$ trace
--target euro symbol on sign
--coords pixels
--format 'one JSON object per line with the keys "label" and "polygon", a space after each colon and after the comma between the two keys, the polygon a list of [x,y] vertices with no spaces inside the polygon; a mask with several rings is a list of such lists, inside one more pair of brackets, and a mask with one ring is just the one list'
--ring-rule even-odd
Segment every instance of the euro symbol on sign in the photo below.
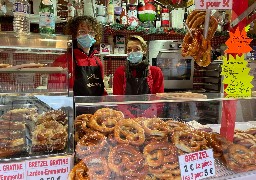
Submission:
{"label": "euro symbol on sign", "polygon": [[194,170],[193,165],[192,163],[190,166],[191,171],[192,170],[193,171]]}
{"label": "euro symbol on sign", "polygon": [[223,0],[223,7],[229,7],[229,0]]}

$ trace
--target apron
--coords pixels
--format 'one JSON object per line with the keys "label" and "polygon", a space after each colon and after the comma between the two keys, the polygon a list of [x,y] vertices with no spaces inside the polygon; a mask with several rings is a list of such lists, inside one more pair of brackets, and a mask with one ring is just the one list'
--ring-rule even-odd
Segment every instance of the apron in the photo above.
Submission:
{"label": "apron", "polygon": [[90,64],[87,66],[80,66],[78,65],[75,57],[74,56],[75,64],[75,77],[73,90],[74,92],[74,96],[102,96],[104,92],[104,85],[101,73],[100,67],[98,64],[97,60],[95,59],[97,66],[90,66]]}
{"label": "apron", "polygon": [[[126,79],[126,88],[125,95],[135,95],[148,94],[152,93],[150,91],[149,85],[148,87],[147,77],[135,78],[131,77]],[[151,106],[147,104],[131,104],[133,105],[128,105],[128,110],[136,117],[138,117],[142,116],[145,111],[146,110]]]}
{"label": "apron", "polygon": [[149,94],[151,93],[147,82],[147,77],[136,78],[130,77],[132,78],[127,78],[126,81],[126,86],[125,95],[136,95],[145,94]]}

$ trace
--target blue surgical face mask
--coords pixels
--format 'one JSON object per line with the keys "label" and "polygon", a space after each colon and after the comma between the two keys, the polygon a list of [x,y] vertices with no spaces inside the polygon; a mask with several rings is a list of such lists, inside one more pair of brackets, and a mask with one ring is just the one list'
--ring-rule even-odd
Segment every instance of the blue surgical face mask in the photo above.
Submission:
{"label": "blue surgical face mask", "polygon": [[77,38],[77,42],[84,48],[90,48],[96,41],[93,36],[92,36],[88,34],[84,35],[82,35]]}
{"label": "blue surgical face mask", "polygon": [[143,57],[143,52],[142,51],[138,51],[136,52],[130,52],[128,55],[127,60],[134,64],[141,62]]}

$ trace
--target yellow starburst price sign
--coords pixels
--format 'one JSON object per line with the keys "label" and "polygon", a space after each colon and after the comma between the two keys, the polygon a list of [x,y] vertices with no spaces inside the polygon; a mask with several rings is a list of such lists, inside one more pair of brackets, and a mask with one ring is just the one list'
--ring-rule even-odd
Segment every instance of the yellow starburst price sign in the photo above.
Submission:
{"label": "yellow starburst price sign", "polygon": [[249,75],[250,69],[248,66],[248,62],[244,60],[244,53],[248,53],[251,49],[249,45],[251,41],[252,40],[248,38],[246,34],[246,28],[240,32],[239,29],[236,29],[235,33],[230,32],[230,37],[227,41],[226,43],[228,47],[228,48],[225,53],[233,53],[228,55],[228,58],[224,57],[223,58],[222,73],[220,74],[224,76],[223,84],[226,84],[227,86],[224,90],[227,95],[226,97],[238,98],[241,97],[250,97],[251,95],[251,88],[252,90],[253,86],[251,83],[252,79],[253,81],[253,76]]}
{"label": "yellow starburst price sign", "polygon": [[240,56],[236,55],[236,58],[231,55],[230,55],[228,60],[224,56],[223,60],[222,71],[221,75],[224,75],[225,79],[224,77],[223,83],[228,85],[225,91],[228,95],[227,97],[250,97],[251,95],[251,90],[253,86],[251,83],[254,77],[249,75],[250,69],[251,68],[247,67],[248,62],[244,60],[244,55]]}

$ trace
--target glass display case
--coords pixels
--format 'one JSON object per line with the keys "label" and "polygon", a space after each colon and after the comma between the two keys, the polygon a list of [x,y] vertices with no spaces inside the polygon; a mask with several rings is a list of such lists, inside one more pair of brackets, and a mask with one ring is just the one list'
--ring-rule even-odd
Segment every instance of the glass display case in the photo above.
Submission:
{"label": "glass display case", "polygon": [[[0,32],[0,126],[0,162],[10,162],[31,159],[45,158],[49,156],[66,155],[73,153],[73,98],[70,94],[69,83],[69,74],[67,60],[67,52],[72,52],[72,42],[70,36],[57,35],[45,36],[38,34],[31,34],[27,36],[16,37],[13,32]],[[63,58],[63,64],[57,66],[53,66],[53,61],[58,58]],[[55,81],[49,81],[51,77],[55,77]]]}
{"label": "glass display case", "polygon": [[[69,176],[70,180],[78,177],[93,179],[179,179],[185,180],[198,179],[225,179],[243,177],[256,177],[256,113],[254,108],[256,104],[256,98],[238,99],[224,98],[222,94],[172,93],[162,93],[155,95],[143,95],[88,97],[75,97],[75,120],[74,124],[75,128],[75,143],[76,163]],[[207,120],[206,113],[200,113],[200,111],[211,111],[211,117],[215,120]],[[220,113],[213,112],[218,108]]]}

